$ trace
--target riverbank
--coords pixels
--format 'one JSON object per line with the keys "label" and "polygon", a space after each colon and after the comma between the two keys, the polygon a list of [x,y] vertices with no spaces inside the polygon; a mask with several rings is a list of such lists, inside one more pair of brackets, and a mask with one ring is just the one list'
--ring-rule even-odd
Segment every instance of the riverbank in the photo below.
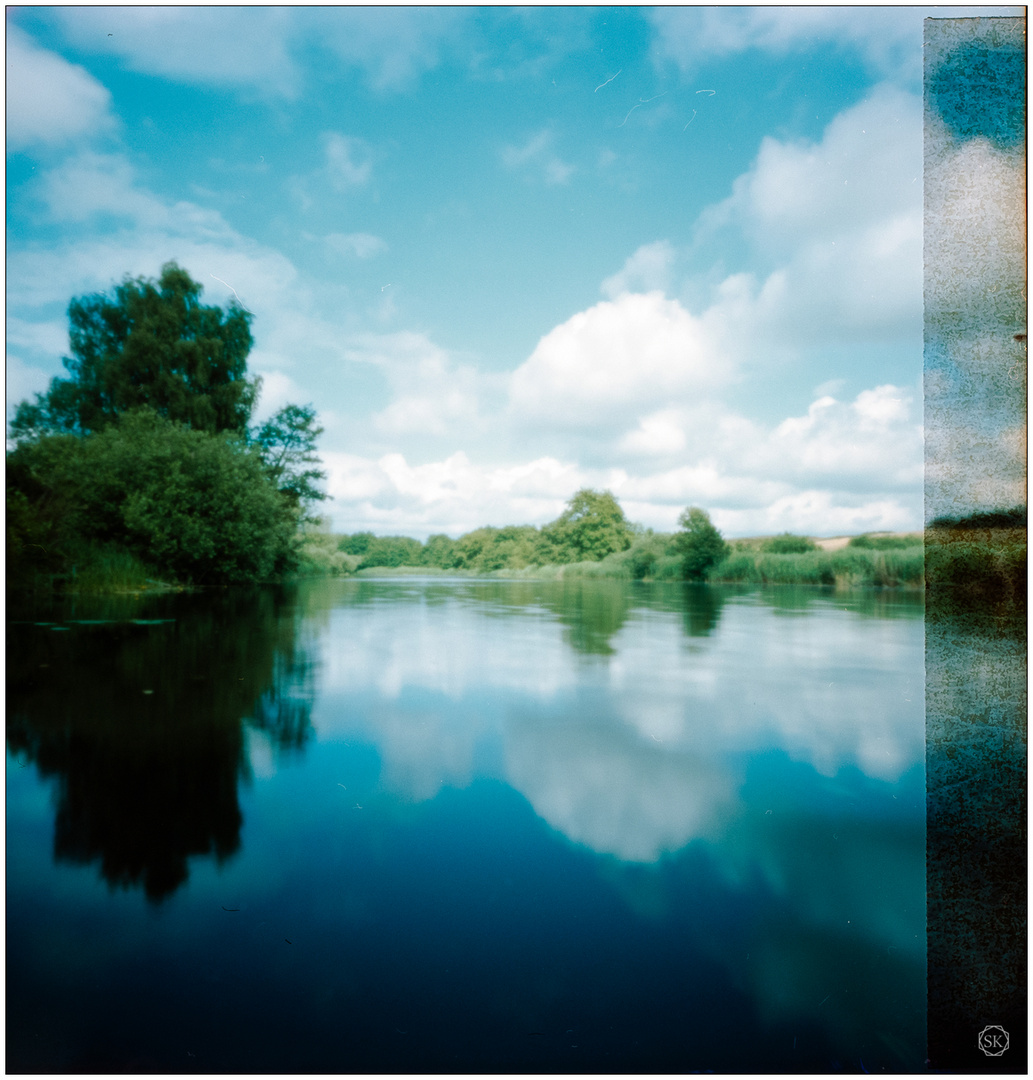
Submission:
{"label": "riverbank", "polygon": [[[866,587],[889,587],[919,589],[924,586],[924,551],[921,544],[900,550],[878,551],[849,548],[784,555],[739,550],[710,571],[707,580],[712,583],[825,585],[845,588]],[[651,564],[646,573],[635,573],[638,566],[633,555],[626,552],[612,554],[602,560],[568,564],[505,568],[488,571],[437,568],[424,566],[368,567],[355,571],[354,576],[364,578],[430,576],[484,578],[514,580],[564,580],[587,579],[641,580],[647,582],[684,580],[680,557],[664,557]]]}

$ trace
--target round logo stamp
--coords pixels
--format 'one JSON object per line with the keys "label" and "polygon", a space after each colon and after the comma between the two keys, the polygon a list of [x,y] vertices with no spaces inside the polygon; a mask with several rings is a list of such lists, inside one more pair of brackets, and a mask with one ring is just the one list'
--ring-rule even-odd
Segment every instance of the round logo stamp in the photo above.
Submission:
{"label": "round logo stamp", "polygon": [[1000,1057],[1009,1047],[1009,1033],[999,1025],[987,1025],[979,1034],[977,1044],[986,1056]]}

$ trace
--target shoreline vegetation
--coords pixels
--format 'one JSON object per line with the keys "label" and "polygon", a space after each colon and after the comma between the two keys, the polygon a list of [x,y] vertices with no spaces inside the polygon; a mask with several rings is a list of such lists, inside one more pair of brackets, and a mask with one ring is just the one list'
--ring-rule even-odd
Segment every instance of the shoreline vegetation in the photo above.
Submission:
{"label": "shoreline vegetation", "polygon": [[566,581],[579,579],[921,589],[928,584],[959,586],[974,598],[1026,595],[1026,507],[933,520],[925,533],[874,533],[830,539],[784,534],[726,541],[699,506],[684,509],[675,532],[663,533],[628,521],[613,493],[585,488],[573,494],[559,518],[545,525],[485,526],[459,536],[431,535],[424,543],[411,537],[332,533],[312,510],[326,495],[317,484],[326,477],[315,449],[321,429],[313,406],[287,405],[259,426],[250,423],[261,380],[247,373],[251,314],[234,302],[225,310],[200,303],[202,286],[174,263],[166,263],[158,280],[125,278],[112,295],[98,294],[71,300],[69,378],[52,380],[47,391],[17,405],[9,430],[6,506],[7,589],[39,593],[153,592],[287,581],[310,577],[443,575]]}
{"label": "shoreline vegetation", "polygon": [[455,539],[432,536],[425,545],[408,537],[375,537],[371,534],[337,535],[324,526],[307,529],[300,551],[302,576],[353,576],[359,578],[428,576],[525,580],[565,580],[604,579],[652,582],[698,581],[719,584],[802,584],[841,587],[924,587],[924,550],[922,533],[876,534],[835,538],[831,549],[822,548],[827,539],[783,536],[734,539],[726,543],[726,555],[697,575],[686,574],[684,553],[679,550],[679,534],[639,529],[627,549],[610,552],[601,558],[563,562],[535,562],[532,552],[513,550],[515,543],[535,527],[483,528]]}

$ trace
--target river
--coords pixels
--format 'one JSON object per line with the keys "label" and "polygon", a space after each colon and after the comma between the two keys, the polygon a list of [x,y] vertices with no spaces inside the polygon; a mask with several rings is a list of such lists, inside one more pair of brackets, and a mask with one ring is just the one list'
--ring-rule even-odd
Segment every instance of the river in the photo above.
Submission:
{"label": "river", "polygon": [[591,582],[397,579],[334,580],[225,593],[81,599],[8,612],[7,1067],[10,1072],[690,1072],[922,1071],[925,1054],[925,832],[922,596],[904,592]]}

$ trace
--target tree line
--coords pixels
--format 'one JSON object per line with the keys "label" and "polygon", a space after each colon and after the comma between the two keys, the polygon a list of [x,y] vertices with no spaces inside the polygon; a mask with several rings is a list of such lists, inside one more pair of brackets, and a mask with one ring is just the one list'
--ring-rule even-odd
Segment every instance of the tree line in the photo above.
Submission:
{"label": "tree line", "polygon": [[627,564],[627,576],[637,579],[656,576],[662,567],[666,577],[700,580],[729,553],[729,548],[705,511],[694,506],[682,512],[679,531],[672,534],[658,533],[628,521],[614,494],[585,487],[574,494],[558,518],[540,528],[532,525],[478,528],[454,539],[444,534],[432,534],[425,543],[407,536],[376,536],[369,531],[345,535],[337,540],[337,550],[353,558],[354,569],[403,566],[481,572],[611,561],[616,557]]}
{"label": "tree line", "polygon": [[321,432],[313,406],[287,405],[260,425],[250,423],[262,380],[247,373],[252,315],[235,302],[226,309],[201,303],[202,286],[173,261],[163,266],[158,280],[125,278],[112,292],[73,299],[68,309],[71,356],[64,359],[67,377],[52,379],[46,392],[18,404],[10,427],[6,490],[8,582],[17,586],[69,580],[118,561],[131,560],[138,575],[168,576],[182,583],[218,584],[256,581],[287,572],[298,564],[298,529],[324,495],[316,485],[324,477],[314,448]]}

